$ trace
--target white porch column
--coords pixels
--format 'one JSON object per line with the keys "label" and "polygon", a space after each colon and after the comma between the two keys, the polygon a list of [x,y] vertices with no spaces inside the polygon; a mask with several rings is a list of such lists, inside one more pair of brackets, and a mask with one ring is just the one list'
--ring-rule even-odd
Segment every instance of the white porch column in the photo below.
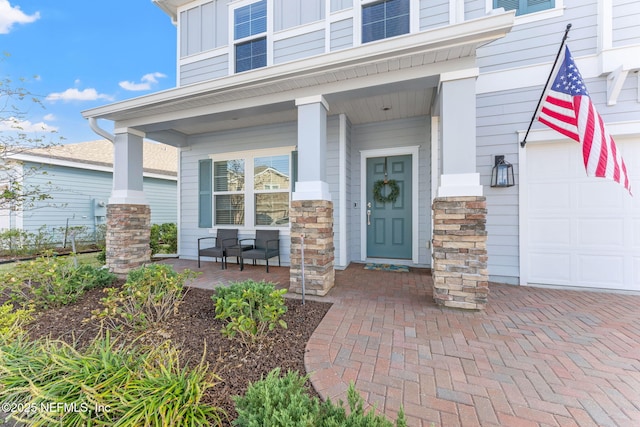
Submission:
{"label": "white porch column", "polygon": [[290,279],[290,291],[298,293],[302,292],[302,239],[304,235],[304,277],[307,293],[314,295],[325,295],[333,286],[335,281],[333,225],[333,205],[326,180],[327,122],[328,105],[322,96],[296,99],[298,110],[298,175],[290,209],[291,232]]}
{"label": "white porch column", "polygon": [[131,270],[149,262],[151,257],[150,240],[150,208],[143,193],[143,142],[144,134],[128,129],[120,131],[116,130],[114,141],[113,189],[107,207],[106,260],[108,268],[116,274],[126,274]]}
{"label": "white porch column", "polygon": [[292,200],[331,200],[326,179],[327,120],[328,106],[322,95],[318,96],[296,99],[298,110],[298,176],[296,184],[296,189],[292,196]]}
{"label": "white porch column", "polygon": [[148,204],[143,191],[143,142],[144,134],[127,129],[121,130],[117,129],[113,143],[114,148],[113,184],[112,193],[108,203],[119,204]]}
{"label": "white porch column", "polygon": [[441,136],[441,173],[438,197],[463,196],[482,196],[479,173],[476,172],[476,80],[478,73],[478,69],[471,69],[441,75],[441,83],[439,92]]}

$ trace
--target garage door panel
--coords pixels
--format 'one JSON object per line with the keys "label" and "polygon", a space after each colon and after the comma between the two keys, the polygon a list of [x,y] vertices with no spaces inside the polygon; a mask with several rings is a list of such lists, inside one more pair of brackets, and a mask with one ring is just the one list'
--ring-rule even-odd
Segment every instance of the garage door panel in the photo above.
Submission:
{"label": "garage door panel", "polygon": [[624,256],[615,256],[593,255],[577,254],[577,266],[576,277],[581,286],[604,288],[612,288],[621,289],[625,287],[624,276]]}
{"label": "garage door panel", "polygon": [[552,184],[547,181],[529,185],[529,205],[532,210],[536,210],[543,214],[551,211],[563,211],[570,208],[571,190],[569,183],[557,183]]}
{"label": "garage door panel", "polygon": [[[573,167],[574,160],[567,148],[554,144],[544,146],[545,152],[538,150],[530,150],[529,157],[529,173],[541,179],[557,182],[560,179],[566,179],[566,171]],[[553,162],[550,162],[548,156],[553,156]]]}
{"label": "garage door panel", "polygon": [[571,257],[568,253],[541,251],[543,252],[534,252],[530,253],[530,266],[529,277],[533,283],[549,283],[569,285],[571,282]]}
{"label": "garage door panel", "polygon": [[623,251],[625,246],[624,220],[620,218],[616,219],[590,218],[586,219],[580,218],[576,220],[577,228],[577,243],[578,247],[599,250],[616,250]]}
{"label": "garage door panel", "polygon": [[555,247],[558,246],[564,246],[569,247],[571,244],[571,221],[567,218],[555,218],[547,217],[530,221],[530,228],[533,232],[529,235],[529,241],[532,246],[550,245]]}
{"label": "garage door panel", "polygon": [[578,211],[583,210],[590,210],[594,213],[598,212],[603,213],[610,213],[619,214],[624,208],[624,198],[629,196],[618,190],[619,185],[610,181],[606,181],[600,178],[584,178],[588,181],[577,183],[577,207]]}

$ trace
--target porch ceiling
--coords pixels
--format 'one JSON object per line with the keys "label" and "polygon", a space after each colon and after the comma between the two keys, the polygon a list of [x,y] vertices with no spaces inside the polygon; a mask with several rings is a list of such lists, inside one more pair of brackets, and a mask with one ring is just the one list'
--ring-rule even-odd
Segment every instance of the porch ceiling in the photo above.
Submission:
{"label": "porch ceiling", "polygon": [[435,87],[439,84],[439,74],[475,67],[475,52],[478,47],[505,35],[513,24],[513,11],[415,34],[411,34],[301,60],[254,70],[214,80],[173,89],[82,112],[85,117],[112,120],[117,128],[132,128],[146,133],[147,137],[174,145],[186,145],[188,136],[228,129],[291,121],[298,117],[294,99],[323,94],[330,106],[330,114],[346,113],[353,124],[429,114]]}

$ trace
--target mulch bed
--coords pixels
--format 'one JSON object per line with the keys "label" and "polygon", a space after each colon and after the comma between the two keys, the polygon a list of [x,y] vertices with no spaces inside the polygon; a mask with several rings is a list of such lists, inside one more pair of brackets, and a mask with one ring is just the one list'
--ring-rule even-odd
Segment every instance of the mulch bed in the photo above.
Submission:
{"label": "mulch bed", "polygon": [[[232,396],[244,394],[249,383],[259,380],[274,368],[279,367],[284,371],[293,370],[305,375],[304,358],[306,343],[332,304],[307,300],[304,306],[297,299],[286,299],[288,310],[283,318],[287,323],[288,329],[277,328],[258,346],[248,349],[235,340],[231,340],[221,335],[222,321],[215,319],[214,304],[211,297],[214,291],[192,288],[187,293],[177,315],[157,330],[147,331],[147,336],[151,339],[156,336],[158,340],[168,338],[182,350],[182,362],[195,363],[200,361],[206,345],[206,358],[211,370],[222,379],[206,396],[206,402],[224,409],[229,416],[228,423],[236,417]],[[99,333],[99,325],[95,321],[87,322],[93,310],[101,307],[100,300],[104,295],[101,289],[95,289],[88,292],[75,304],[43,311],[30,326],[30,337],[35,338],[49,336],[63,339],[68,342],[75,342],[77,346],[83,346]]]}

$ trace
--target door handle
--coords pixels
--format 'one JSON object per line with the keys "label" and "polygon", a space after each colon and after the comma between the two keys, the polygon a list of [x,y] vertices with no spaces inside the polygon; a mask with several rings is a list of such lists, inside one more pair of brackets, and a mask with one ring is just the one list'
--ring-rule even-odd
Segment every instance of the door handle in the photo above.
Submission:
{"label": "door handle", "polygon": [[367,224],[368,226],[371,225],[370,220],[371,215],[371,211],[369,208],[367,211]]}

